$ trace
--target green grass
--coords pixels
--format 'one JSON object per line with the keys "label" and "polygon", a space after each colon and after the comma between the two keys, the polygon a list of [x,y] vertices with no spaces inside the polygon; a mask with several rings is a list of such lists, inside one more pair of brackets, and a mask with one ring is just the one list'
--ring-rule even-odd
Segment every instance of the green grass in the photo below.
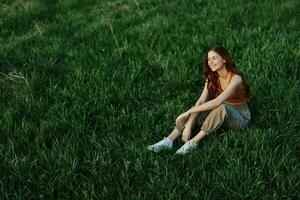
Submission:
{"label": "green grass", "polygon": [[[1,87],[0,148],[0,199],[240,199],[300,199],[300,124],[300,65],[300,30],[299,21],[300,4],[295,0],[256,1],[222,0],[211,1],[203,0],[192,1],[133,0],[116,1],[76,0],[53,1],[35,0],[0,1],[0,83]],[[197,150],[183,157],[172,159],[175,149],[183,144],[177,140],[173,151],[157,154],[146,151],[146,146],[158,141],[172,131],[176,117],[194,104],[200,95],[204,84],[201,66],[206,49],[218,43],[222,44],[228,49],[240,70],[244,73],[251,88],[251,111],[253,119],[251,127],[244,132],[220,129],[201,140]]]}

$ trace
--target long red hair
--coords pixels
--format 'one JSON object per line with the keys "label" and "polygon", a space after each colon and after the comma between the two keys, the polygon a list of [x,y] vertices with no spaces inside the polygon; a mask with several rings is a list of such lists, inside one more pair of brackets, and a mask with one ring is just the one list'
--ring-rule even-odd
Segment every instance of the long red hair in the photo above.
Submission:
{"label": "long red hair", "polygon": [[207,50],[204,61],[203,66],[203,72],[205,80],[208,80],[207,88],[208,88],[210,98],[211,98],[215,97],[217,90],[219,86],[218,79],[219,76],[217,72],[213,72],[209,66],[208,63],[208,52],[213,51],[218,54],[225,60],[226,60],[225,65],[226,68],[229,72],[240,75],[243,81],[243,85],[246,91],[246,93],[249,99],[250,94],[250,90],[249,86],[246,81],[242,72],[239,71],[236,67],[236,66],[228,52],[224,47],[220,46],[216,46],[211,48]]}

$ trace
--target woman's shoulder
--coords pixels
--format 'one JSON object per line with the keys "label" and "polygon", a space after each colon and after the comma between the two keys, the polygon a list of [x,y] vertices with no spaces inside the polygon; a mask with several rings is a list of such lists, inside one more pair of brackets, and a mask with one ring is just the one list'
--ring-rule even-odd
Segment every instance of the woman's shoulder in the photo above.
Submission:
{"label": "woman's shoulder", "polygon": [[231,73],[231,80],[233,80],[241,82],[242,80],[242,78],[239,74]]}
{"label": "woman's shoulder", "polygon": [[234,82],[240,86],[237,88],[242,89],[243,87],[243,81],[242,77],[238,74],[233,74],[232,72],[231,78],[229,84],[233,82]]}

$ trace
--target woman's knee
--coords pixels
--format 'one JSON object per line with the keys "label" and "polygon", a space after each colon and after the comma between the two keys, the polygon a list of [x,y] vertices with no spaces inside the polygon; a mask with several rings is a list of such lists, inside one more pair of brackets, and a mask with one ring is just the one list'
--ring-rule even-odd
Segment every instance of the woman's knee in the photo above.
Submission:
{"label": "woman's knee", "polygon": [[218,112],[223,113],[227,113],[226,106],[224,103],[222,104],[221,104],[217,107],[212,110],[212,112]]}
{"label": "woman's knee", "polygon": [[205,120],[203,124],[216,124],[214,125],[222,123],[227,120],[228,116],[228,114],[224,104],[219,105],[217,108],[216,108],[212,110]]}

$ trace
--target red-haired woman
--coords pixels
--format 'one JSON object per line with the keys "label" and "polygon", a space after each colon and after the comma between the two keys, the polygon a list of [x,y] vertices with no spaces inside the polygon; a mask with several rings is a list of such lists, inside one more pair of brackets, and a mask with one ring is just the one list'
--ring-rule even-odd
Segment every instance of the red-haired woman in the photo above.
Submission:
{"label": "red-haired woman", "polygon": [[[152,145],[148,146],[148,149],[157,152],[163,149],[171,149],[173,145],[174,140],[181,135],[185,144],[174,153],[182,155],[197,147],[199,141],[206,135],[214,131],[224,124],[229,128],[236,129],[246,129],[250,124],[251,118],[248,106],[250,89],[244,78],[242,73],[237,69],[228,52],[223,46],[216,46],[218,47],[211,48],[207,51],[203,65],[203,69],[206,82],[202,93],[196,104],[192,108],[178,116],[176,120],[174,129],[168,137],[164,137],[164,139]],[[201,125],[201,131],[194,137],[190,140],[191,131],[195,125]]]}

